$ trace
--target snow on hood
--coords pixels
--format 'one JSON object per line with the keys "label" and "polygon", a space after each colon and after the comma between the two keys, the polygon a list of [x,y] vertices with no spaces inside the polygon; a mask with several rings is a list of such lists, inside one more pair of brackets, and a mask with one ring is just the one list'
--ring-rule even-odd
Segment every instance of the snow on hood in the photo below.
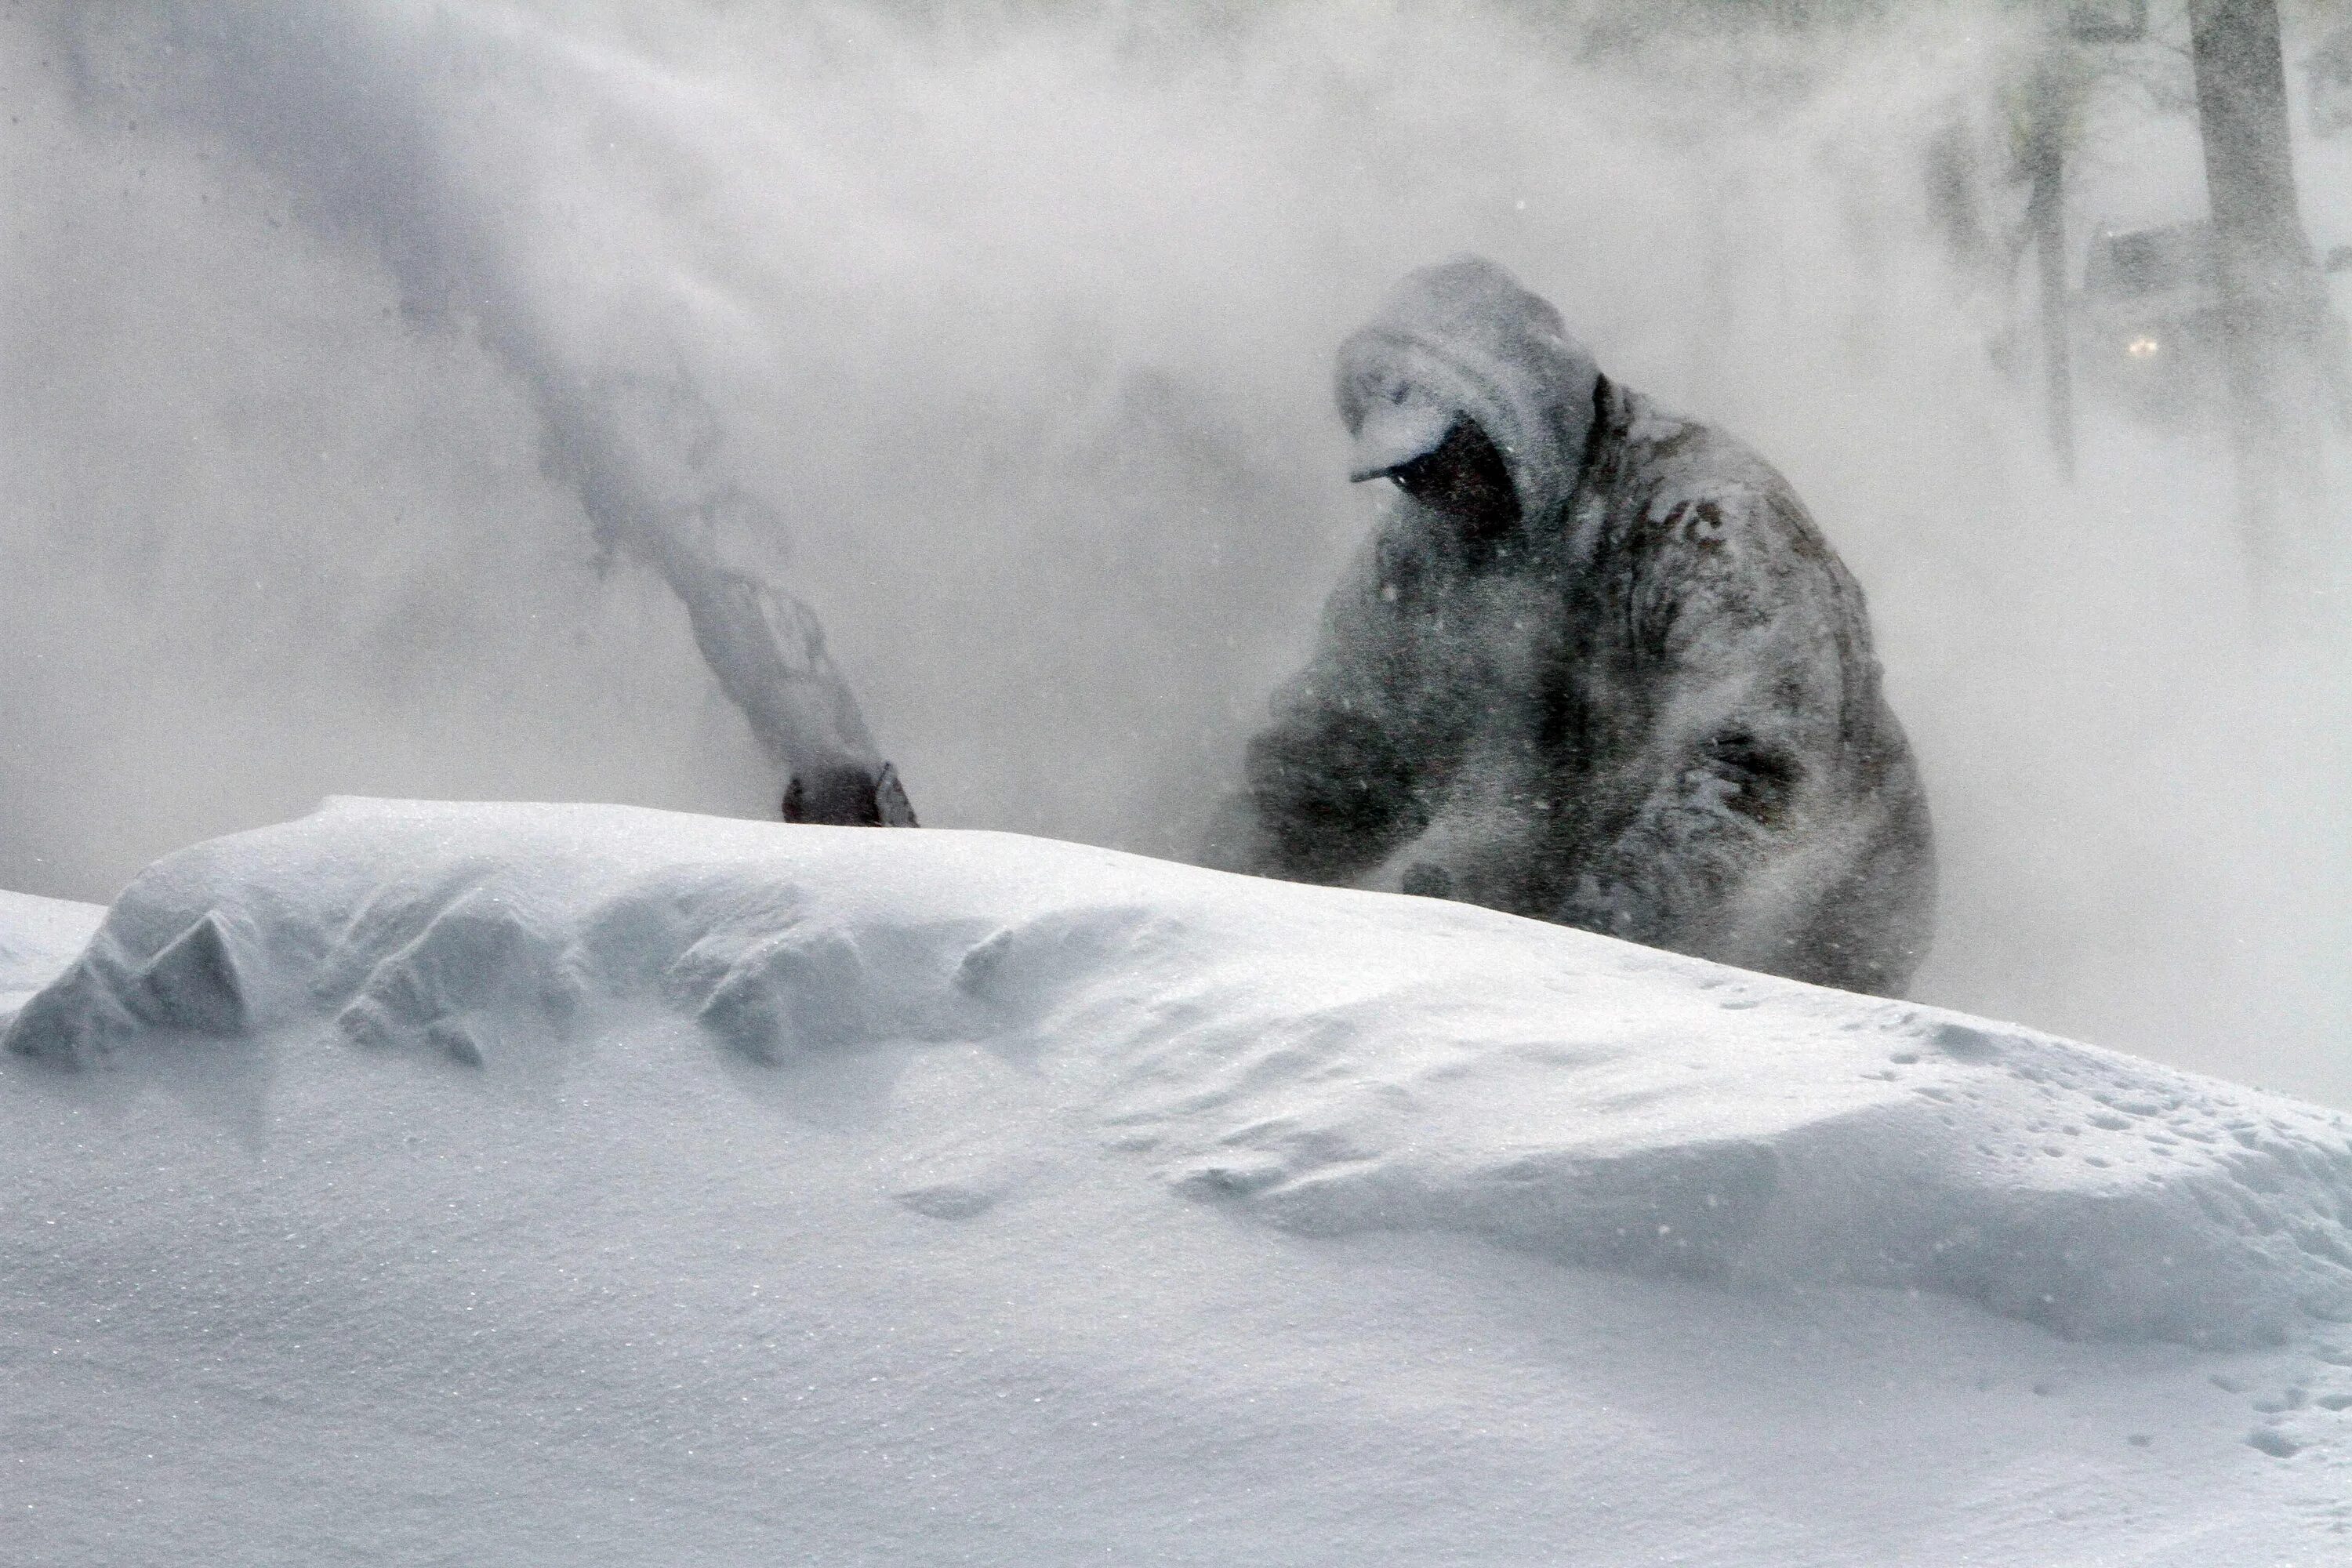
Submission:
{"label": "snow on hood", "polygon": [[1470,416],[1503,452],[1526,516],[1540,518],[1568,500],[1580,471],[1594,413],[1598,370],[1589,350],[1568,334],[1557,310],[1491,261],[1466,257],[1415,271],[1404,279],[1373,320],[1344,342],[1339,355],[1335,387],[1341,417],[1359,447],[1354,477],[1370,477],[1428,450],[1459,415]]}
{"label": "snow on hood", "polygon": [[256,1126],[300,1074],[427,1074],[450,1096],[523,1097],[622,1052],[656,1079],[721,1067],[741,1092],[789,1102],[857,1073],[879,1103],[925,1059],[1002,1063],[1053,1108],[1009,1154],[891,1177],[902,1204],[949,1219],[986,1212],[1048,1164],[1084,1184],[1158,1182],[1171,1194],[1300,1232],[1458,1231],[1570,1264],[1746,1286],[1845,1283],[1929,1289],[2081,1336],[2150,1336],[2217,1346],[2277,1342],[2308,1315],[2352,1315],[2352,1126],[2340,1115],[2009,1026],[1781,981],[1450,902],[1258,880],[1012,835],[791,827],[625,808],[335,801],[301,821],[215,841],[165,858],[131,884],[81,955],[16,1016],[5,1045],[19,1060],[0,1091],[23,1092],[27,1074],[111,1095],[203,1065],[207,1104],[242,1103]]}

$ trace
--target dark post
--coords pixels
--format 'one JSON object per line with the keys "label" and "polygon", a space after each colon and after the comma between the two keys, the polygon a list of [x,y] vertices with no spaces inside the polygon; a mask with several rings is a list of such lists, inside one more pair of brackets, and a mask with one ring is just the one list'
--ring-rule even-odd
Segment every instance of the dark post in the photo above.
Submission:
{"label": "dark post", "polygon": [[2231,428],[2242,519],[2257,578],[2276,578],[2294,541],[2291,518],[2298,510],[2317,516],[2323,500],[2317,446],[2323,386],[2318,359],[2326,310],[2325,294],[2299,216],[2293,173],[2283,56],[2275,0],[2190,0],[2191,44],[2209,199],[2217,248],[2231,404]]}
{"label": "dark post", "polygon": [[2053,50],[2046,50],[2034,69],[2024,157],[2031,182],[2027,220],[2035,238],[2040,289],[2040,310],[2050,440],[2063,474],[2071,481],[2074,469],[2069,321],[2066,295],[2063,177],[2068,91]]}

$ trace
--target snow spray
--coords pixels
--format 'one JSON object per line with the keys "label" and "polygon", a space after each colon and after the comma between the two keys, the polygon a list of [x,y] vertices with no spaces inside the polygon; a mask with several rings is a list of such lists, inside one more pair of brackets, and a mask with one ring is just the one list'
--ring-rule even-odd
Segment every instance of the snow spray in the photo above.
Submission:
{"label": "snow spray", "polygon": [[[542,469],[576,493],[602,549],[622,551],[656,571],[685,607],[695,642],[722,693],[740,712],[760,748],[785,776],[784,815],[792,820],[911,826],[914,817],[894,768],[883,762],[814,612],[802,598],[720,556],[715,540],[722,514],[750,512],[754,528],[782,533],[774,510],[729,473],[719,417],[683,366],[658,374],[601,370],[562,345],[519,280],[509,244],[445,153],[422,89],[462,61],[478,67],[503,40],[446,12],[406,17],[357,5],[221,5],[165,0],[69,22],[61,43],[84,95],[101,101],[131,93],[279,178],[298,195],[299,215],[330,238],[363,244],[397,281],[404,313],[420,327],[470,321],[495,359],[523,385],[542,425]],[[150,66],[131,72],[98,64],[92,36],[111,26]]]}

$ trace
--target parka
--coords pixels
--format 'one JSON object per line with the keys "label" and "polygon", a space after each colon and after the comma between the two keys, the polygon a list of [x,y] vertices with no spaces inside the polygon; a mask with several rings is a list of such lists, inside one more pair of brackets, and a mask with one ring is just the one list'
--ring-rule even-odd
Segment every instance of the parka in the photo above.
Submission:
{"label": "parka", "polygon": [[1929,944],[1936,879],[1928,808],[1912,752],[1884,692],[1861,590],[1783,477],[1730,435],[1669,412],[1602,374],[1551,307],[1491,263],[1468,258],[1416,272],[1339,353],[1338,397],[1363,479],[1388,471],[1467,418],[1500,450],[1519,505],[1517,521],[1498,534],[1472,535],[1449,516],[1400,495],[1328,604],[1317,648],[1245,752],[1245,784],[1213,834],[1209,862],[1278,878],[1439,895],[1822,984],[1898,994]]}

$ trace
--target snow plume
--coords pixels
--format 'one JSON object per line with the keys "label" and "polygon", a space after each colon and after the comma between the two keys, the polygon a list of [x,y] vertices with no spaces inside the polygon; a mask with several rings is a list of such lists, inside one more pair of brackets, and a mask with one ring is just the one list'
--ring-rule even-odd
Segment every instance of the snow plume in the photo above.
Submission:
{"label": "snow plume", "polygon": [[[1721,36],[1723,5],[1651,28],[1633,6],[1410,3],[1099,7],[550,3],[509,7],[56,6],[1,12],[0,78],[10,89],[0,464],[0,887],[98,897],[179,844],[299,813],[325,793],[598,800],[772,816],[777,770],[718,689],[657,571],[595,571],[594,532],[639,560],[632,537],[584,507],[564,453],[629,451],[628,479],[724,565],[805,593],[929,823],[1014,829],[1184,856],[1379,500],[1347,485],[1330,356],[1409,269],[1464,251],[1488,256],[1553,302],[1612,377],[1740,435],[1786,473],[1869,593],[1891,700],[1916,744],[1938,826],[1945,899],[1921,996],[2341,1102],[2352,1101],[2340,1040],[2352,1004],[2343,673],[2336,658],[2252,635],[2224,453],[2206,433],[2147,434],[2085,400],[2081,479],[2070,489],[2045,457],[2031,364],[2002,370],[2016,190],[2000,168],[2010,7],[1916,4],[1853,26]],[[2143,127],[2077,162],[2073,232],[2195,216],[2203,206],[2193,128],[2122,93],[2095,111]],[[242,67],[290,79],[225,123],[236,38],[289,38]],[[2329,147],[2304,146],[2311,189],[2352,187]],[[605,432],[539,460],[548,427],[593,418]],[[2314,200],[2309,223],[2322,250],[2352,236]],[[1939,212],[1930,181],[1975,205]]]}
{"label": "snow plume", "polygon": [[817,618],[803,602],[718,557],[718,526],[732,512],[763,533],[781,533],[781,518],[727,473],[718,415],[683,366],[663,376],[599,370],[541,310],[486,193],[471,188],[441,132],[446,73],[465,62],[545,92],[562,61],[517,49],[514,37],[444,15],[421,22],[343,4],[250,7],[165,3],[84,17],[61,37],[78,89],[98,107],[144,100],[169,121],[210,138],[281,182],[297,213],[327,239],[357,241],[383,265],[412,322],[469,322],[498,363],[516,377],[543,426],[542,463],[548,474],[576,492],[602,549],[624,551],[656,570],[684,605],[695,642],[724,695],[741,711],[758,745],[786,776],[880,762],[853,696],[827,654]]}

